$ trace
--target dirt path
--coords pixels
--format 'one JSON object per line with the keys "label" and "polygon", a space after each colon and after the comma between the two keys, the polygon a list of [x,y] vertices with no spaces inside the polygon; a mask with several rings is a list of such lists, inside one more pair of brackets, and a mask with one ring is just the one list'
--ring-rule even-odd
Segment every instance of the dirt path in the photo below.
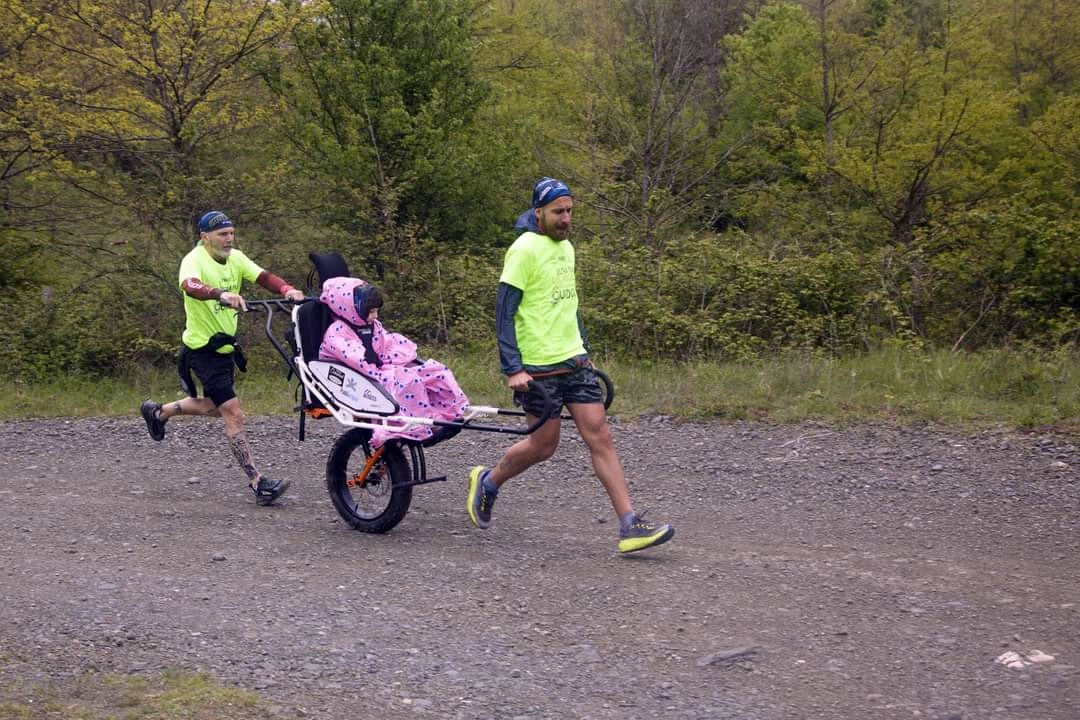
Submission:
{"label": "dirt path", "polygon": [[[506,486],[488,532],[470,528],[463,511],[464,470],[495,458],[508,439],[467,432],[429,451],[429,464],[453,480],[417,489],[410,514],[391,534],[376,537],[351,531],[337,519],[323,486],[324,459],[339,429],[329,420],[309,425],[309,440],[299,444],[291,419],[256,418],[249,433],[265,471],[294,480],[281,507],[256,508],[215,427],[204,421],[171,421],[166,442],[154,444],[134,418],[0,423],[0,683],[39,682],[85,672],[154,673],[166,668],[199,669],[270,698],[281,717],[352,718],[784,718],[1076,720],[1080,712],[1080,455],[1067,439],[990,432],[971,435],[930,428],[675,424],[660,420],[615,426],[638,506],[678,526],[674,542],[639,556],[617,557],[611,515],[580,441],[568,427],[556,458]],[[994,661],[1002,652],[1035,650],[1054,655],[1054,661],[1010,669]]]}

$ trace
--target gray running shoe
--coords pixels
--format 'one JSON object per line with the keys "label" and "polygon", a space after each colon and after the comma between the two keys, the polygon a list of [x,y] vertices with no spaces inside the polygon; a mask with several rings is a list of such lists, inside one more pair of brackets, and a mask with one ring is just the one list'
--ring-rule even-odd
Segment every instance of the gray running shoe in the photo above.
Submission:
{"label": "gray running shoe", "polygon": [[272,504],[277,499],[286,492],[290,484],[289,481],[275,480],[265,477],[261,477],[256,485],[249,485],[255,495],[257,504],[263,506]]}

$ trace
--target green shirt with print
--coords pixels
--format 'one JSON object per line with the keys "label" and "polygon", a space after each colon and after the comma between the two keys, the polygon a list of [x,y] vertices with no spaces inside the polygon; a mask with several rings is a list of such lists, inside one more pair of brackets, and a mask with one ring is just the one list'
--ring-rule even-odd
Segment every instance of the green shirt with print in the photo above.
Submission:
{"label": "green shirt with print", "polygon": [[[199,243],[183,259],[180,266],[179,279],[181,286],[186,278],[196,278],[203,284],[233,293],[239,293],[244,279],[253,283],[264,270],[239,250],[233,249],[224,263],[218,262],[212,257],[203,244]],[[231,336],[235,335],[238,323],[236,310],[222,305],[216,300],[198,300],[183,292],[186,324],[182,339],[187,348],[196,349],[203,348],[214,334],[221,333]],[[218,349],[219,353],[226,354],[233,351],[233,345],[226,345]]]}
{"label": "green shirt with print", "polygon": [[575,270],[575,251],[569,240],[556,241],[548,236],[526,231],[519,236],[507,251],[500,281],[522,290],[523,298],[515,316],[515,332],[523,363],[528,366],[545,366],[558,364],[585,352],[577,320],[578,301]]}

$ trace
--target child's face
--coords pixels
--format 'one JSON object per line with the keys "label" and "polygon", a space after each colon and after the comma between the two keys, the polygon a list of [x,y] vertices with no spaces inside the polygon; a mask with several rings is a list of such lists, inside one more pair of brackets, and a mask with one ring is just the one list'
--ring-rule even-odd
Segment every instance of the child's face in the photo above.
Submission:
{"label": "child's face", "polygon": [[379,315],[379,309],[377,308],[370,309],[367,317],[367,321],[372,322],[378,319]]}

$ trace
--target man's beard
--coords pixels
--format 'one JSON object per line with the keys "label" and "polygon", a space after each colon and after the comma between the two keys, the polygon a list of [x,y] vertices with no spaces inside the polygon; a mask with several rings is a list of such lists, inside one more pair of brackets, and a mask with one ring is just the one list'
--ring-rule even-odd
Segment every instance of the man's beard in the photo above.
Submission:
{"label": "man's beard", "polygon": [[570,227],[569,225],[564,228],[554,227],[549,230],[544,227],[544,233],[550,237],[557,240],[565,240],[569,235],[570,231]]}

